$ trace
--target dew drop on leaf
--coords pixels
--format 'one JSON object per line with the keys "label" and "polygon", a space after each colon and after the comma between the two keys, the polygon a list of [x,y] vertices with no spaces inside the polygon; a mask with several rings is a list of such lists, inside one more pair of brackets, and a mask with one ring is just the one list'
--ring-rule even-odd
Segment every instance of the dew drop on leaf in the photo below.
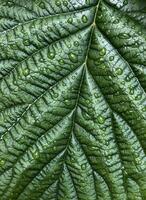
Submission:
{"label": "dew drop on leaf", "polygon": [[88,105],[90,104],[90,100],[87,99],[86,102],[87,106]]}
{"label": "dew drop on leaf", "polygon": [[44,59],[42,58],[39,59],[40,62],[44,62]]}
{"label": "dew drop on leaf", "polygon": [[60,65],[64,64],[64,60],[62,59],[60,59],[59,62],[59,64],[62,64]]}
{"label": "dew drop on leaf", "polygon": [[54,98],[56,98],[60,95],[58,93],[54,93]]}
{"label": "dew drop on leaf", "polygon": [[13,6],[13,2],[12,1],[8,1],[7,4],[9,7]]}
{"label": "dew drop on leaf", "polygon": [[128,4],[128,0],[124,0],[123,5],[124,3],[124,6]]}
{"label": "dew drop on leaf", "polygon": [[5,161],[1,159],[0,162],[0,167],[2,167],[5,163]]}
{"label": "dew drop on leaf", "polygon": [[72,163],[76,163],[76,162],[75,158],[71,157],[70,160]]}
{"label": "dew drop on leaf", "polygon": [[68,44],[68,48],[71,48],[71,44]]}
{"label": "dew drop on leaf", "polygon": [[143,112],[146,112],[146,107],[145,105],[142,109]]}
{"label": "dew drop on leaf", "polygon": [[74,23],[73,22],[73,18],[71,17],[69,18],[68,18],[67,22],[70,24]]}
{"label": "dew drop on leaf", "polygon": [[71,102],[67,99],[64,101],[66,105],[69,105],[70,103]]}
{"label": "dew drop on leaf", "polygon": [[106,49],[104,48],[102,48],[99,53],[102,57],[103,56],[106,54]]}
{"label": "dew drop on leaf", "polygon": [[99,62],[104,62],[104,58],[101,57],[99,60]]}
{"label": "dew drop on leaf", "polygon": [[69,3],[65,0],[63,2],[64,7],[65,6],[69,5],[67,4]]}
{"label": "dew drop on leaf", "polygon": [[88,19],[86,15],[83,15],[82,17],[82,21],[83,23],[87,23],[88,21]]}
{"label": "dew drop on leaf", "polygon": [[99,94],[98,93],[94,93],[95,98],[99,98]]}
{"label": "dew drop on leaf", "polygon": [[28,76],[30,72],[28,68],[27,68],[23,70],[23,74],[24,76]]}
{"label": "dew drop on leaf", "polygon": [[45,3],[44,2],[40,2],[39,7],[43,9],[45,9]]}
{"label": "dew drop on leaf", "polygon": [[80,39],[83,37],[80,35],[77,37]]}
{"label": "dew drop on leaf", "polygon": [[110,76],[108,76],[109,80],[112,80],[112,76],[108,75]]}
{"label": "dew drop on leaf", "polygon": [[114,56],[110,56],[109,59],[111,61],[113,61],[114,60]]}
{"label": "dew drop on leaf", "polygon": [[130,91],[129,92],[132,96],[134,93],[134,89],[135,88],[131,87],[129,89]]}
{"label": "dew drop on leaf", "polygon": [[104,117],[100,115],[101,116],[98,116],[97,120],[99,124],[104,124],[105,120],[105,118]]}
{"label": "dew drop on leaf", "polygon": [[71,62],[76,63],[78,62],[78,58],[76,54],[72,53],[69,53],[69,58]]}
{"label": "dew drop on leaf", "polygon": [[48,58],[52,60],[55,58],[55,53],[53,52],[48,52]]}
{"label": "dew drop on leaf", "polygon": [[125,79],[126,82],[130,82],[131,78],[130,76],[127,76]]}
{"label": "dew drop on leaf", "polygon": [[119,20],[117,19],[113,21],[114,24],[118,24],[119,22]]}
{"label": "dew drop on leaf", "polygon": [[29,46],[30,44],[29,40],[27,39],[26,38],[23,42],[23,43],[25,46]]}
{"label": "dew drop on leaf", "polygon": [[138,94],[135,98],[135,100],[141,100],[142,98],[142,94]]}
{"label": "dew drop on leaf", "polygon": [[104,70],[106,69],[106,65],[102,64],[101,65],[101,69]]}
{"label": "dew drop on leaf", "polygon": [[12,44],[11,47],[12,49],[17,50],[17,45],[16,44]]}
{"label": "dew drop on leaf", "polygon": [[116,68],[115,70],[115,74],[118,75],[122,75],[123,73],[123,69],[119,68]]}
{"label": "dew drop on leaf", "polygon": [[56,0],[55,4],[57,5],[55,6],[60,6],[61,5],[61,1],[60,0]]}
{"label": "dew drop on leaf", "polygon": [[32,155],[34,159],[37,159],[39,156],[38,152],[33,152]]}
{"label": "dew drop on leaf", "polygon": [[79,42],[77,41],[75,41],[74,44],[74,46],[78,47],[79,46]]}
{"label": "dew drop on leaf", "polygon": [[84,170],[86,169],[86,163],[81,165],[81,169]]}
{"label": "dew drop on leaf", "polygon": [[75,80],[76,78],[76,76],[72,76],[72,79]]}
{"label": "dew drop on leaf", "polygon": [[119,38],[124,39],[129,39],[130,38],[129,34],[125,33],[120,33],[119,36]]}

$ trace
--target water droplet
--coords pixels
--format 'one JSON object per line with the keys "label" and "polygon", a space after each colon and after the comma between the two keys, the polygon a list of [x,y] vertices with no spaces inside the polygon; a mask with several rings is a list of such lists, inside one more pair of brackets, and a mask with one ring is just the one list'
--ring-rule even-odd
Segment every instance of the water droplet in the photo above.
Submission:
{"label": "water droplet", "polygon": [[129,34],[125,33],[120,33],[119,36],[119,38],[124,39],[129,39],[130,35],[129,37]]}
{"label": "water droplet", "polygon": [[60,0],[56,0],[55,4],[57,5],[55,6],[61,6],[61,1]]}
{"label": "water droplet", "polygon": [[76,63],[78,62],[78,58],[76,54],[72,53],[69,53],[69,60],[70,58],[71,62]]}
{"label": "water droplet", "polygon": [[33,158],[36,159],[39,157],[38,151],[37,153],[36,151],[32,153]]}
{"label": "water droplet", "polygon": [[99,65],[101,62],[98,60],[97,59],[94,63],[96,64],[94,65]]}
{"label": "water droplet", "polygon": [[106,151],[103,152],[103,153],[105,157],[108,157],[109,155],[110,154]]}
{"label": "water droplet", "polygon": [[0,160],[0,167],[2,167],[5,163],[5,161],[4,160]]}
{"label": "water droplet", "polygon": [[142,94],[138,94],[135,98],[135,100],[141,100],[142,98]]}
{"label": "water droplet", "polygon": [[75,158],[71,157],[70,159],[72,163],[75,163],[76,162]]}
{"label": "water droplet", "polygon": [[81,165],[81,169],[84,170],[86,169],[86,163],[85,163]]}
{"label": "water droplet", "polygon": [[79,34],[78,39],[81,39],[83,37],[80,35]]}
{"label": "water droplet", "polygon": [[104,117],[100,115],[100,117],[99,115],[97,119],[98,123],[103,124],[104,124],[105,120],[105,118]]}
{"label": "water droplet", "polygon": [[102,57],[103,56],[106,54],[106,49],[104,48],[102,48],[99,53]]}
{"label": "water droplet", "polygon": [[42,58],[39,59],[40,62],[44,62],[44,59]]}
{"label": "water droplet", "polygon": [[68,18],[67,22],[71,24],[73,23],[73,18],[71,17],[69,18]]}
{"label": "water droplet", "polygon": [[12,1],[8,1],[7,4],[9,7],[13,6],[13,2]]}
{"label": "water droplet", "polygon": [[72,76],[72,79],[75,80],[76,78],[76,76]]}
{"label": "water droplet", "polygon": [[48,52],[48,58],[52,60],[55,58],[55,53],[53,52]]}
{"label": "water droplet", "polygon": [[17,45],[15,44],[11,44],[11,48],[15,50],[17,50]]}
{"label": "water droplet", "polygon": [[54,93],[54,98],[56,98],[60,95],[58,93]]}
{"label": "water droplet", "polygon": [[105,70],[106,69],[106,65],[100,64],[102,65],[100,65],[102,70]]}
{"label": "water droplet", "polygon": [[116,68],[115,70],[115,74],[118,75],[122,75],[123,73],[123,69],[119,68]]}
{"label": "water droplet", "polygon": [[64,64],[64,60],[62,59],[60,59],[59,62],[59,64],[62,64],[60,65]]}
{"label": "water droplet", "polygon": [[27,39],[26,38],[23,42],[23,43],[25,46],[29,46],[30,44],[29,40]]}
{"label": "water droplet", "polygon": [[113,61],[114,60],[114,56],[110,56],[109,59],[111,61]]}
{"label": "water droplet", "polygon": [[23,74],[24,76],[28,76],[29,72],[29,69],[27,68],[23,70]]}
{"label": "water droplet", "polygon": [[88,21],[88,19],[86,15],[83,15],[82,17],[82,21],[83,23],[87,23]]}
{"label": "water droplet", "polygon": [[109,80],[112,80],[112,76],[108,75],[110,76],[108,76]]}
{"label": "water droplet", "polygon": [[65,0],[63,2],[64,7],[65,6],[69,5],[67,4],[69,3]]}
{"label": "water droplet", "polygon": [[130,82],[132,78],[133,77],[127,76],[125,79],[126,82]]}
{"label": "water droplet", "polygon": [[138,34],[141,35],[142,35],[142,31],[139,31]]}
{"label": "water droplet", "polygon": [[125,84],[125,81],[121,81],[121,83],[124,87]]}
{"label": "water droplet", "polygon": [[64,101],[66,105],[70,105],[70,101],[67,99]]}
{"label": "water droplet", "polygon": [[129,89],[130,91],[129,92],[132,96],[134,93],[134,89],[135,88],[131,87]]}
{"label": "water droplet", "polygon": [[104,58],[101,57],[99,60],[100,63],[104,62]]}
{"label": "water droplet", "polygon": [[124,0],[123,4],[126,5],[128,4],[128,0]]}
{"label": "water droplet", "polygon": [[45,3],[44,2],[40,2],[39,7],[43,9],[45,9]]}
{"label": "water droplet", "polygon": [[68,48],[71,48],[71,44],[68,44]]}
{"label": "water droplet", "polygon": [[141,164],[141,159],[137,157],[136,159],[135,159],[137,164]]}
{"label": "water droplet", "polygon": [[145,105],[142,109],[143,112],[146,112],[146,107]]}
{"label": "water droplet", "polygon": [[119,22],[119,20],[117,19],[113,21],[114,24],[118,24]]}
{"label": "water droplet", "polygon": [[97,16],[100,20],[102,17],[103,16],[101,11],[100,10]]}
{"label": "water droplet", "polygon": [[88,104],[90,104],[90,100],[87,99],[86,102],[86,104],[90,105]]}
{"label": "water droplet", "polygon": [[79,46],[79,42],[77,41],[75,41],[74,44],[74,46],[78,47]]}
{"label": "water droplet", "polygon": [[53,151],[56,151],[57,147],[55,146],[54,145],[56,145],[56,141],[55,143],[53,146]]}
{"label": "water droplet", "polygon": [[95,98],[99,98],[100,94],[99,96],[99,93],[94,93]]}

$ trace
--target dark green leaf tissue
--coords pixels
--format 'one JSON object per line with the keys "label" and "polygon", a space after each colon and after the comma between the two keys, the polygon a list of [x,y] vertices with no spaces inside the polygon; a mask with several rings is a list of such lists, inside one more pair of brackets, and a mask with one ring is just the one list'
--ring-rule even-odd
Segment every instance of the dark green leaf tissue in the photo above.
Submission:
{"label": "dark green leaf tissue", "polygon": [[146,200],[146,0],[0,0],[0,200]]}

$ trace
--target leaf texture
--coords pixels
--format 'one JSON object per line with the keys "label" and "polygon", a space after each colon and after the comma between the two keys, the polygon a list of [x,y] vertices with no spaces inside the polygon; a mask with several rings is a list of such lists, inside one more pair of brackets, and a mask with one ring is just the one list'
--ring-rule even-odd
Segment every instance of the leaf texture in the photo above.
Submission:
{"label": "leaf texture", "polygon": [[32,0],[28,1],[14,0],[8,1],[0,0],[0,200],[146,200],[146,194],[146,3],[142,0]]}

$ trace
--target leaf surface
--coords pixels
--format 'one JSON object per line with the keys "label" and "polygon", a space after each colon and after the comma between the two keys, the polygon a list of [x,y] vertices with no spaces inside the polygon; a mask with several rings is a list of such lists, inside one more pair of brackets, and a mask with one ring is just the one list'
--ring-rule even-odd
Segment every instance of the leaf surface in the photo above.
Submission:
{"label": "leaf surface", "polygon": [[146,200],[146,194],[146,19],[146,3],[141,0],[40,0],[22,1],[18,0],[8,1],[0,0],[0,200],[7,200],[138,200]]}

